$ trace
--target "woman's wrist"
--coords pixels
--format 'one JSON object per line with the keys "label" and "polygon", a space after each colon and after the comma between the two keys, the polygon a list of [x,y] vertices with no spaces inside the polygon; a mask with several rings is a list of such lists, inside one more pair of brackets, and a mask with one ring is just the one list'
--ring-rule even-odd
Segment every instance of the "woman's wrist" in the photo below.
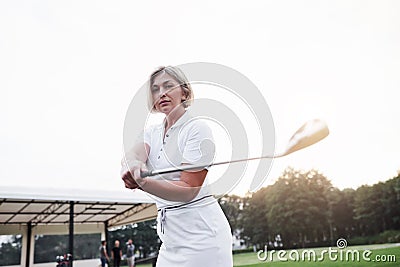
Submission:
{"label": "woman's wrist", "polygon": [[148,179],[144,178],[137,178],[136,181],[139,187],[143,190],[145,190],[145,188],[144,188],[146,185],[148,181]]}
{"label": "woman's wrist", "polygon": [[137,161],[135,163],[134,161],[134,166],[131,166],[132,175],[135,181],[139,188],[143,189],[147,182],[147,179],[141,177],[141,172],[146,170],[145,164],[143,162]]}

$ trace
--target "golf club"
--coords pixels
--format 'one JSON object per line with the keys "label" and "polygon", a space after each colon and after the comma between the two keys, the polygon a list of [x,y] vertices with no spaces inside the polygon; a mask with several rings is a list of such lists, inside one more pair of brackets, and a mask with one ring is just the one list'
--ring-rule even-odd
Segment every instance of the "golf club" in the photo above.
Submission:
{"label": "golf club", "polygon": [[319,119],[313,119],[315,120],[308,121],[297,130],[290,139],[287,146],[285,150],[279,153],[272,155],[268,155],[257,157],[242,159],[226,161],[204,165],[186,165],[177,167],[141,172],[141,178],[162,174],[164,174],[181,171],[198,170],[208,167],[239,162],[255,160],[259,159],[272,158],[277,158],[285,156],[314,144],[325,138],[329,134],[329,130],[327,124],[323,121]]}

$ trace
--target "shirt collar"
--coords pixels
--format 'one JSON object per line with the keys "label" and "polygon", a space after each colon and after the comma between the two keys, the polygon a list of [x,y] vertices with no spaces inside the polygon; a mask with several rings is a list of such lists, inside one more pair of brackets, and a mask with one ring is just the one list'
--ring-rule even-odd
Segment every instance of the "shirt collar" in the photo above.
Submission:
{"label": "shirt collar", "polygon": [[[191,119],[193,117],[190,114],[190,113],[187,109],[184,114],[170,127],[172,129],[177,127],[185,123]],[[163,129],[165,125],[165,119],[164,119],[162,124],[158,127],[161,129]]]}

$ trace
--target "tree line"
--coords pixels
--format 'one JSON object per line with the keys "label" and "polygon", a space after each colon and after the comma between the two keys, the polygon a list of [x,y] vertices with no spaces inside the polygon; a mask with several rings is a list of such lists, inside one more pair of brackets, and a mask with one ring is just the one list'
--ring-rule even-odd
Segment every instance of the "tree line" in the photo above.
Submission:
{"label": "tree line", "polygon": [[[351,244],[378,242],[400,242],[400,171],[396,177],[385,182],[381,182],[370,186],[364,185],[356,189],[348,189],[340,190],[332,185],[330,181],[321,173],[316,170],[303,171],[287,168],[274,184],[261,189],[244,197],[229,195],[222,197],[219,201],[230,223],[233,233],[240,236],[249,246],[263,247],[267,245],[272,247],[291,248],[296,248],[316,246],[333,246],[338,238],[344,238]],[[385,235],[379,241],[379,235]]]}

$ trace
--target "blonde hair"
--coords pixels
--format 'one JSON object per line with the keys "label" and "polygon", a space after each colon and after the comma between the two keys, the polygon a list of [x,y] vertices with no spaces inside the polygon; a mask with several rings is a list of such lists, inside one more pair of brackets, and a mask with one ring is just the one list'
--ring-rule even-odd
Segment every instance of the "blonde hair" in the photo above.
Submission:
{"label": "blonde hair", "polygon": [[153,84],[156,77],[161,74],[165,73],[172,77],[176,82],[178,82],[186,98],[182,103],[185,108],[189,107],[193,101],[194,97],[193,91],[191,86],[187,78],[183,72],[178,67],[170,66],[161,66],[150,75],[148,87],[148,107],[151,113],[154,113],[158,111],[154,108],[153,97],[151,90]]}

